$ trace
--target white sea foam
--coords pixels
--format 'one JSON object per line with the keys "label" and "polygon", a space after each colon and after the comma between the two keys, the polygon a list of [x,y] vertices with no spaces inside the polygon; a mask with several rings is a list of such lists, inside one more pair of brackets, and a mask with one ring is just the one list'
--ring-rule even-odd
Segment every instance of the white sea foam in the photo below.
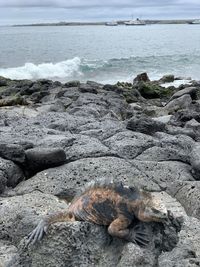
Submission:
{"label": "white sea foam", "polygon": [[162,86],[168,88],[166,87],[173,86],[177,88],[181,85],[183,84],[187,84],[190,85],[192,81],[192,80],[181,79],[179,80],[175,80],[174,82],[166,83],[162,84]]}
{"label": "white sea foam", "polygon": [[[63,82],[76,79],[84,82],[88,80],[93,80],[105,84],[107,83],[114,84],[119,81],[123,81],[132,82],[133,78],[140,73],[147,72],[150,79],[153,80],[158,80],[164,75],[169,73],[168,66],[162,62],[170,61],[171,56],[163,57],[158,56],[155,61],[155,57],[138,57],[108,59],[90,59],[77,57],[56,63],[45,63],[39,64],[27,63],[23,66],[12,68],[0,68],[0,76],[2,76],[13,79],[31,79],[29,80],[46,79],[57,80]],[[190,76],[195,79],[198,79],[196,73],[199,73],[199,67],[197,67],[195,71],[192,67],[191,70],[185,71],[186,67],[177,69],[176,62],[170,67],[170,73],[174,74],[177,77],[181,76],[185,77]],[[176,83],[170,84],[166,84],[163,86],[178,86],[182,83],[188,83],[188,81],[176,81]]]}
{"label": "white sea foam", "polygon": [[0,76],[13,79],[29,79],[33,80],[45,78],[48,79],[48,78],[53,79],[63,80],[71,78],[73,78],[73,75],[82,75],[81,70],[80,72],[81,59],[77,57],[75,57],[75,58],[60,62],[56,63],[44,63],[36,65],[36,64],[31,63],[27,63],[23,66],[14,68],[8,68],[0,69]]}

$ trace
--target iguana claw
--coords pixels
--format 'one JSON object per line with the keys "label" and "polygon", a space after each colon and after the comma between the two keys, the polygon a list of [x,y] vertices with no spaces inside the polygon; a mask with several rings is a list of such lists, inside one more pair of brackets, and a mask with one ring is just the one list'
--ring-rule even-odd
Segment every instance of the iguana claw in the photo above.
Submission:
{"label": "iguana claw", "polygon": [[148,232],[147,233],[147,228],[143,225],[144,226],[138,225],[137,225],[132,229],[131,230],[128,237],[128,241],[129,241],[140,246],[145,247],[149,244],[150,240],[150,236]]}
{"label": "iguana claw", "polygon": [[35,244],[36,242],[41,240],[45,233],[47,233],[48,225],[43,219],[37,226],[28,236],[28,238],[26,246],[28,246],[30,243]]}

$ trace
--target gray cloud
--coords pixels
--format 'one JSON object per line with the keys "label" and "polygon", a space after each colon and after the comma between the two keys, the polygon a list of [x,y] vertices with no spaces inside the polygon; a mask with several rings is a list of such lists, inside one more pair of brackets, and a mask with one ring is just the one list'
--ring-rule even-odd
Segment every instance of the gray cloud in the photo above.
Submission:
{"label": "gray cloud", "polygon": [[79,8],[84,6],[85,7],[96,7],[115,6],[121,7],[125,6],[126,7],[147,6],[162,6],[177,5],[186,4],[190,5],[193,4],[200,5],[199,0],[161,0],[163,1],[157,0],[124,0],[123,2],[120,0],[100,0],[102,1],[96,0],[43,0],[11,0],[1,0],[0,5],[0,6],[7,7],[48,7],[69,8]]}

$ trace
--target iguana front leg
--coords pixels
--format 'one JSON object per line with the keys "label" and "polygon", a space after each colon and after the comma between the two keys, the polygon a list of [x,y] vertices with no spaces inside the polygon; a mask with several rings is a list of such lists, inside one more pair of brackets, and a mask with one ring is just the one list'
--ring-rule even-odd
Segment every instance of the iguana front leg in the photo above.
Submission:
{"label": "iguana front leg", "polygon": [[127,239],[129,235],[129,231],[128,227],[131,223],[132,222],[125,217],[124,216],[120,216],[111,223],[108,228],[108,233],[112,236],[124,239]]}
{"label": "iguana front leg", "polygon": [[75,221],[75,217],[74,216],[71,212],[67,211],[63,211],[65,212],[60,212],[50,215],[46,216],[45,218],[41,220],[34,230],[28,235],[28,238],[26,246],[28,246],[30,243],[35,244],[36,242],[41,240],[45,233],[47,233],[47,231],[50,225],[57,222],[72,221],[70,222]]}
{"label": "iguana front leg", "polygon": [[138,226],[136,226],[130,231],[128,228],[128,227],[131,223],[131,221],[126,218],[127,217],[121,216],[120,217],[116,219],[112,222],[108,228],[108,233],[112,236],[118,237],[119,238],[124,239],[130,242],[144,246],[146,246],[149,242],[149,240],[147,232],[145,230]]}

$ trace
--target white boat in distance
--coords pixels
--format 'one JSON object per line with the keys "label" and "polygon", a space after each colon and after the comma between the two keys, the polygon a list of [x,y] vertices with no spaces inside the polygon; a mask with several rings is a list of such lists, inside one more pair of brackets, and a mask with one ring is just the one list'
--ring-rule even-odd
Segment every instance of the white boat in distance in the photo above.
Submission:
{"label": "white boat in distance", "polygon": [[138,18],[135,20],[131,20],[123,23],[126,25],[129,26],[141,26],[146,25],[146,23]]}
{"label": "white boat in distance", "polygon": [[115,21],[111,21],[113,22],[106,22],[105,25],[108,26],[118,26],[118,23]]}
{"label": "white boat in distance", "polygon": [[196,20],[195,20],[191,22],[188,23],[190,24],[200,24],[200,19]]}

